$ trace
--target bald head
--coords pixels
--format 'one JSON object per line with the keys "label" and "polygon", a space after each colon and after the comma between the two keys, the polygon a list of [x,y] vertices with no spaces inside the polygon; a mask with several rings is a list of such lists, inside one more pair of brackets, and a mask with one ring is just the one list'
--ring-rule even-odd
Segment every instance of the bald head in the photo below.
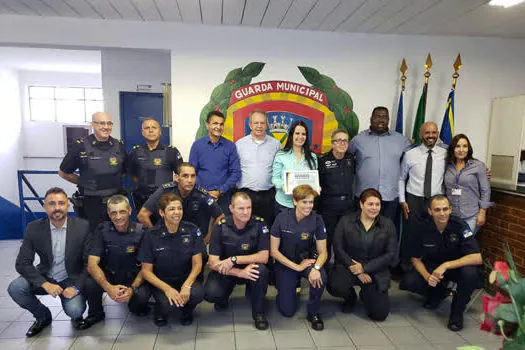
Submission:
{"label": "bald head", "polygon": [[438,127],[436,123],[434,122],[426,122],[421,126],[420,133],[420,139],[421,137],[423,143],[426,147],[431,148],[436,144],[438,137]]}
{"label": "bald head", "polygon": [[91,124],[93,129],[94,137],[99,141],[107,141],[110,136],[112,131],[113,123],[109,114],[105,112],[97,112],[92,115],[92,120]]}
{"label": "bald head", "polygon": [[155,144],[158,143],[161,135],[161,129],[160,125],[155,119],[151,118],[146,118],[143,120],[142,127],[142,134],[145,139],[146,139],[147,143]]}

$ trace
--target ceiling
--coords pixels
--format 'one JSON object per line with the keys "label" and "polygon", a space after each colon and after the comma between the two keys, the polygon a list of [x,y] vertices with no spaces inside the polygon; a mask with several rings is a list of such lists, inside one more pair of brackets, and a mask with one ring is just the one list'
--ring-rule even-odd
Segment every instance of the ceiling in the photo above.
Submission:
{"label": "ceiling", "polygon": [[10,68],[18,70],[55,72],[81,72],[86,73],[101,74],[101,52],[94,50],[69,50],[59,49],[37,48],[7,47],[0,47],[0,66],[4,68]]}
{"label": "ceiling", "polygon": [[213,25],[243,26],[303,30],[395,34],[490,36],[517,38],[525,38],[525,3],[506,9],[487,5],[488,0],[0,0],[0,21],[3,14],[51,17],[67,17],[93,19],[141,21],[158,21]]}

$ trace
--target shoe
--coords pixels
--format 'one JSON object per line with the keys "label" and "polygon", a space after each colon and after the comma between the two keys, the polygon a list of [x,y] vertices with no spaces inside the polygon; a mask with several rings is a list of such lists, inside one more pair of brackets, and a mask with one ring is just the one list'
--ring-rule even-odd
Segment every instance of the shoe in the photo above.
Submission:
{"label": "shoe", "polygon": [[143,317],[149,314],[150,310],[149,307],[145,307],[147,308],[140,308],[142,309],[131,311],[130,309],[130,312],[136,316],[141,317]]}
{"label": "shoe", "polygon": [[44,319],[36,320],[31,326],[26,333],[26,337],[32,337],[38,334],[44,329],[51,324],[52,320],[51,318],[46,318]]}
{"label": "shoe", "polygon": [[253,317],[255,328],[259,330],[264,330],[268,329],[269,325],[266,315],[262,313],[258,313],[253,316]]}
{"label": "shoe", "polygon": [[461,331],[463,328],[463,315],[456,316],[452,315],[451,315],[447,326],[449,330],[456,332]]}
{"label": "shoe", "polygon": [[351,313],[353,312],[356,303],[354,302],[347,301],[345,300],[341,305],[341,312],[346,314]]}
{"label": "shoe", "polygon": [[214,304],[214,309],[217,311],[224,311],[228,309],[228,301],[224,302],[219,302]]}
{"label": "shoe", "polygon": [[180,318],[180,324],[184,326],[188,326],[192,324],[193,322],[193,312],[182,312]]}
{"label": "shoe", "polygon": [[441,303],[443,299],[434,299],[428,298],[423,305],[424,308],[430,310],[434,310],[438,308]]}
{"label": "shoe", "polygon": [[307,316],[307,320],[311,323],[312,329],[317,330],[315,331],[320,331],[324,329],[324,323],[322,320],[320,315],[318,314],[308,314]]}
{"label": "shoe", "polygon": [[103,312],[98,314],[92,315],[87,315],[89,316],[82,320],[80,319],[75,322],[78,322],[76,328],[80,330],[84,330],[89,328],[105,319],[105,313]]}
{"label": "shoe", "polygon": [[163,327],[167,325],[167,320],[164,316],[158,315],[154,317],[154,324],[158,327]]}

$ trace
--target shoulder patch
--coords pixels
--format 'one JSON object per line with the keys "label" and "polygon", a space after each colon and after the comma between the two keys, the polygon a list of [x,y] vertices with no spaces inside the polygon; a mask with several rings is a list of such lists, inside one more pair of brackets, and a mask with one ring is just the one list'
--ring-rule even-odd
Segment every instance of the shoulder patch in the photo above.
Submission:
{"label": "shoulder patch", "polygon": [[226,219],[225,218],[221,219],[218,223],[218,225],[221,225],[226,223]]}
{"label": "shoulder patch", "polygon": [[196,232],[195,230],[197,237],[200,237],[202,234],[199,228],[196,228]]}
{"label": "shoulder patch", "polygon": [[265,234],[269,233],[269,230],[267,225],[265,223],[262,227],[262,232]]}
{"label": "shoulder patch", "polygon": [[76,142],[78,144],[83,143],[83,139],[77,139]]}
{"label": "shoulder patch", "polygon": [[464,238],[467,238],[473,236],[473,235],[472,231],[468,228],[466,228],[462,233]]}
{"label": "shoulder patch", "polygon": [[175,187],[177,184],[174,180],[173,182],[166,183],[161,186],[165,189],[170,188],[171,188]]}
{"label": "shoulder patch", "polygon": [[204,188],[200,186],[195,185],[197,186],[193,187],[198,191],[204,194],[208,195],[208,191]]}

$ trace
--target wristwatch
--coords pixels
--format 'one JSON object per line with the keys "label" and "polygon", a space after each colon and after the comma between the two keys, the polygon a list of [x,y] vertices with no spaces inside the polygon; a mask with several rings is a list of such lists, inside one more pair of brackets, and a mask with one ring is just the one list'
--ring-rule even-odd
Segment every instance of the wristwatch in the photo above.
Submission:
{"label": "wristwatch", "polygon": [[231,259],[231,261],[233,264],[235,266],[237,262],[237,257],[235,256],[233,256],[229,259]]}
{"label": "wristwatch", "polygon": [[321,266],[316,264],[312,267],[315,269],[319,271],[321,270]]}

